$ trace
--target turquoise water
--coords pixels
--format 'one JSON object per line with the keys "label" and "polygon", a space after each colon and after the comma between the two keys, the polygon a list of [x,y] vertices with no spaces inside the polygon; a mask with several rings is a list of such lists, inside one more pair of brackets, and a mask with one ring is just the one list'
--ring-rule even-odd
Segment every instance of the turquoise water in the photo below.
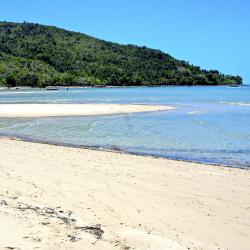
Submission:
{"label": "turquoise water", "polygon": [[170,158],[209,163],[214,163],[238,167],[250,167],[250,87],[245,86],[237,88],[227,87],[180,87],[128,88],[93,89],[75,89],[54,91],[36,90],[17,91],[13,92],[8,91],[0,92],[0,103],[120,103],[166,104],[176,106],[176,110],[164,112],[118,115],[107,116],[27,119],[0,119],[0,134],[4,135],[24,138],[39,141],[105,148],[118,148],[128,152],[166,157]]}

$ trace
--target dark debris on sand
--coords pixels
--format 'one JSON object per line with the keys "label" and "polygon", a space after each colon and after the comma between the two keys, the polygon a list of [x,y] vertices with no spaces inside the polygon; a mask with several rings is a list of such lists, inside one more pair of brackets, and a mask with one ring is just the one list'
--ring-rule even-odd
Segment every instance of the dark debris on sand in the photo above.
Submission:
{"label": "dark debris on sand", "polygon": [[[76,224],[77,220],[71,217],[73,213],[71,212],[73,211],[68,211],[66,212],[62,210],[58,210],[53,208],[47,207],[42,208],[37,206],[28,205],[28,204],[22,202],[18,202],[16,206],[14,208],[19,210],[22,211],[26,211],[28,210],[33,212],[40,216],[43,216],[49,219],[50,218],[54,218],[59,220],[67,227],[72,228],[77,231],[81,231],[92,234],[97,240],[101,240],[104,233],[104,229],[102,231],[101,224],[82,226],[77,226]],[[74,242],[78,241],[81,238],[79,238],[75,235],[67,235],[69,241]],[[8,206],[8,204],[5,200],[1,200],[3,201],[0,201],[0,206]],[[46,222],[41,224],[43,225],[49,225],[52,223]]]}
{"label": "dark debris on sand", "polygon": [[93,234],[95,238],[99,240],[103,238],[102,237],[104,233],[104,232],[101,228],[101,224],[97,224],[95,225],[87,226],[79,227],[75,227],[76,230],[81,230],[85,232],[87,232]]}

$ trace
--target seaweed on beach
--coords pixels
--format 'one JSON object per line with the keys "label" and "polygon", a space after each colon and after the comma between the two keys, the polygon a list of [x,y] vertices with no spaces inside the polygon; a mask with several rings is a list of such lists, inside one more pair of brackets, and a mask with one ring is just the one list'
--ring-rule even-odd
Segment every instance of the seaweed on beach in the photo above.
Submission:
{"label": "seaweed on beach", "polygon": [[[92,235],[97,239],[95,240],[101,240],[104,233],[104,231],[101,224],[97,224],[89,225],[79,226],[75,223],[78,221],[74,218],[72,218],[73,213],[71,212],[73,211],[65,211],[47,207],[42,208],[37,206],[33,206],[22,202],[18,202],[15,208],[21,211],[26,211],[28,210],[33,212],[40,216],[43,216],[47,218],[54,218],[60,220],[66,227],[70,227],[75,230],[78,231],[82,231],[88,233]],[[80,239],[75,235],[68,235],[69,241],[74,242]],[[0,201],[0,205],[4,205],[6,206],[9,204],[4,200]],[[46,222],[48,223],[43,223],[43,225],[47,225],[51,223]]]}

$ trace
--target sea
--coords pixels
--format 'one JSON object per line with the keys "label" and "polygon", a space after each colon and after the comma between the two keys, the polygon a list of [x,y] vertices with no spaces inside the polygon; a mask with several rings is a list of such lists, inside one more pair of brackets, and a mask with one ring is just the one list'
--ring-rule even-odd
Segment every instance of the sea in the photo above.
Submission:
{"label": "sea", "polygon": [[106,150],[118,150],[135,154],[144,155],[211,164],[250,169],[250,86],[245,85],[240,87],[219,86],[215,87],[200,86],[190,87],[135,87],[113,88],[78,88],[60,89],[56,91],[50,91],[38,89],[14,90],[0,91],[0,104],[5,103],[104,103],[166,105],[175,106],[175,110],[167,111],[112,115],[67,117],[33,118],[0,118],[0,136],[19,138],[32,141],[75,146],[96,148]]}

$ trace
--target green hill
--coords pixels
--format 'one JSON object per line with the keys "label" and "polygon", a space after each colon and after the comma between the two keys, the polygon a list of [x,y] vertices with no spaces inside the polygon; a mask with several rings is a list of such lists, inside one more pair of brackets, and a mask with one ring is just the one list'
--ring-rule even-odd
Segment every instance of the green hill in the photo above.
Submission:
{"label": "green hill", "polygon": [[168,54],[161,51],[132,45],[122,45],[94,38],[84,34],[68,31],[54,27],[28,23],[16,23],[0,22],[0,85],[17,86],[33,86],[44,87],[48,85],[113,85],[117,86],[152,85],[226,85],[242,84],[242,79],[238,76],[231,76],[222,74],[215,70],[203,70],[184,61],[177,60]]}

